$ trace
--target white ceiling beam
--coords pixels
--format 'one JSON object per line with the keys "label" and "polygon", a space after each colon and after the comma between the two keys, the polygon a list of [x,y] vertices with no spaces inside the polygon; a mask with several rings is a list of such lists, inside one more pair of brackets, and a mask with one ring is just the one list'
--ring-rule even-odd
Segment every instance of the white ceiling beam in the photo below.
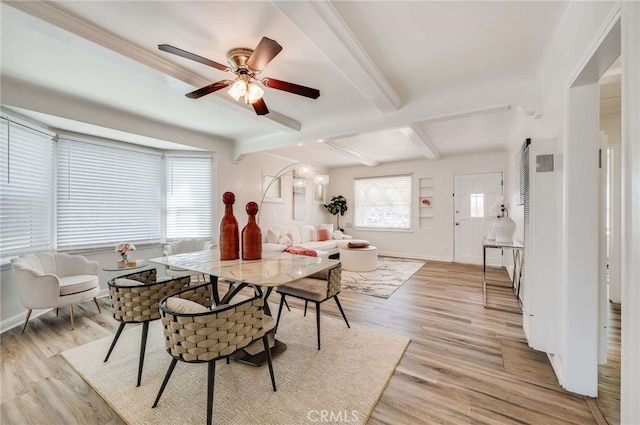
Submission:
{"label": "white ceiling beam", "polygon": [[[181,67],[157,54],[152,53],[84,20],[49,1],[39,1],[3,0],[3,2],[21,11],[65,30],[160,72],[197,88],[211,84],[211,81],[185,68]],[[301,124],[293,119],[274,111],[270,111],[264,118],[277,124],[283,128],[291,131],[300,132]],[[253,109],[223,97],[208,97],[207,101],[212,101],[218,105],[238,112],[254,114]]]}
{"label": "white ceiling beam", "polygon": [[397,116],[386,115],[354,126],[353,122],[348,122],[332,127],[330,133],[325,129],[312,130],[304,132],[304,138],[278,135],[277,137],[268,135],[255,139],[244,141],[239,141],[234,144],[234,151],[236,158],[240,155],[266,151],[272,149],[290,147],[299,143],[315,142],[321,139],[337,139],[354,135],[373,132],[391,128],[399,128],[411,126],[417,126],[432,122],[444,121],[500,112],[509,110],[511,106],[507,103],[496,104],[473,107],[468,109],[457,110],[441,113],[428,114],[424,111]]}
{"label": "white ceiling beam", "polygon": [[410,127],[401,128],[400,130],[414,145],[424,156],[430,160],[438,160],[442,158],[442,156],[426,132],[420,126],[412,126]]}
{"label": "white ceiling beam", "polygon": [[331,140],[324,140],[323,143],[333,148],[341,151],[355,158],[364,165],[372,167],[378,166],[379,162],[369,158],[362,153],[356,150],[350,148],[335,141]]}
{"label": "white ceiling beam", "polygon": [[396,111],[400,108],[401,101],[399,96],[390,85],[341,17],[329,1],[271,1],[275,6],[314,44],[371,103],[384,113]]}

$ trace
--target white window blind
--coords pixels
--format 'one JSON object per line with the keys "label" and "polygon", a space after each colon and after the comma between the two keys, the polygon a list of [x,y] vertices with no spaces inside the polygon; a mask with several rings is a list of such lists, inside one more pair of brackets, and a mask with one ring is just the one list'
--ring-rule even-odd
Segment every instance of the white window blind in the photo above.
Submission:
{"label": "white window blind", "polygon": [[54,151],[53,134],[33,126],[23,125],[2,116],[1,120],[0,141],[0,254],[3,263],[7,262],[9,258],[25,253],[52,250],[52,215],[54,195]]}
{"label": "white window blind", "polygon": [[59,137],[58,141],[57,228],[57,245],[59,250],[66,250],[110,246],[121,241],[137,243],[157,243],[161,241],[161,195],[162,181],[160,153],[113,144]]}
{"label": "white window blind", "polygon": [[166,199],[166,236],[167,240],[182,238],[210,238],[212,234],[211,230],[212,212],[212,159],[210,155],[188,156],[166,155],[167,170]]}
{"label": "white window blind", "polygon": [[355,179],[355,226],[362,228],[409,230],[411,226],[411,207],[412,179],[410,175],[380,177]]}

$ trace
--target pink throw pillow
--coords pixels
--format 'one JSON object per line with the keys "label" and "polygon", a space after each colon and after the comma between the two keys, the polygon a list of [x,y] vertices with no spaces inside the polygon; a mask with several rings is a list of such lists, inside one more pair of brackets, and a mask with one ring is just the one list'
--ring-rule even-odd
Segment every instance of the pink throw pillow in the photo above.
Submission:
{"label": "pink throw pillow", "polygon": [[318,232],[318,241],[325,241],[329,240],[329,234],[327,229],[319,229]]}

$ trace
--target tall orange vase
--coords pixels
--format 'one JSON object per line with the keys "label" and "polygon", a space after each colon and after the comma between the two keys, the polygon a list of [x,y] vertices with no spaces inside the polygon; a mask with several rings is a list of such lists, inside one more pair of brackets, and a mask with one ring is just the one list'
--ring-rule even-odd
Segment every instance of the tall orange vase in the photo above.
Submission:
{"label": "tall orange vase", "polygon": [[235,202],[235,195],[231,192],[224,192],[222,199],[225,206],[225,213],[220,224],[220,235],[219,239],[220,253],[221,260],[233,260],[239,258],[239,232],[238,223],[233,213],[233,205]]}
{"label": "tall orange vase", "polygon": [[261,259],[262,249],[262,237],[260,228],[256,222],[256,215],[259,208],[256,202],[250,202],[246,204],[246,211],[248,215],[248,222],[242,231],[242,260],[256,260]]}

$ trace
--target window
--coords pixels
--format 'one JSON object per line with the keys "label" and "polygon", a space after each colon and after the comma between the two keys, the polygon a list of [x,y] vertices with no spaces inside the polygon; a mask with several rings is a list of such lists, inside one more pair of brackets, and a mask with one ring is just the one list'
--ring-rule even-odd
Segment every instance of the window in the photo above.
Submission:
{"label": "window", "polygon": [[120,241],[140,243],[157,243],[161,241],[161,191],[162,187],[161,156],[159,152],[117,144],[110,144],[64,137],[58,137],[57,184],[57,250],[64,250],[110,246]]}
{"label": "window", "polygon": [[355,179],[355,226],[362,228],[409,230],[411,226],[411,197],[412,191],[410,174],[409,175],[393,176]]}
{"label": "window", "polygon": [[190,156],[167,155],[166,160],[167,169],[166,206],[166,236],[167,240],[181,238],[211,238],[212,197],[212,160],[210,155]]}
{"label": "window", "polygon": [[4,264],[11,257],[26,253],[51,250],[52,246],[52,211],[54,188],[54,151],[53,134],[29,124],[27,126],[2,116],[0,128],[0,241],[0,256]]}
{"label": "window", "polygon": [[470,194],[470,218],[480,218],[484,217],[484,194]]}

